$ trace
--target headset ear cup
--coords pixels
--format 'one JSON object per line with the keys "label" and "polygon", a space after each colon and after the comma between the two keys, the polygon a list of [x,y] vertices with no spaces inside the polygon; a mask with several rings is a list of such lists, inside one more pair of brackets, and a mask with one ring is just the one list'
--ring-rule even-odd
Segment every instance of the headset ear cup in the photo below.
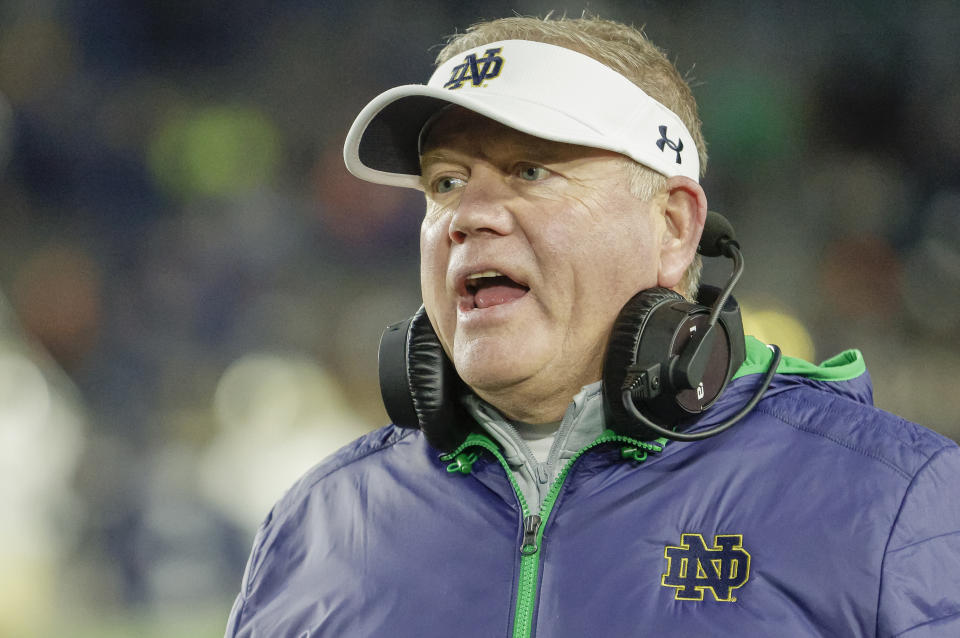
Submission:
{"label": "headset ear cup", "polygon": [[[636,421],[623,406],[621,396],[621,389],[627,374],[628,368],[636,362],[636,358],[645,327],[652,312],[664,305],[684,301],[683,297],[674,291],[666,288],[656,287],[639,292],[628,301],[619,314],[614,324],[604,361],[603,374],[603,385],[604,407],[608,425],[618,433],[642,440],[653,440],[659,435]],[[664,343],[662,349],[665,356],[668,351],[669,343]]]}
{"label": "headset ear cup", "polygon": [[[397,426],[418,428],[423,431],[431,445],[442,451],[450,451],[462,442],[469,432],[470,419],[466,418],[458,400],[462,383],[446,355],[423,306],[408,320],[403,348],[393,347],[385,349],[386,340],[393,326],[382,336],[380,354],[380,372],[381,390],[388,414]],[[399,370],[392,366],[403,366]]]}

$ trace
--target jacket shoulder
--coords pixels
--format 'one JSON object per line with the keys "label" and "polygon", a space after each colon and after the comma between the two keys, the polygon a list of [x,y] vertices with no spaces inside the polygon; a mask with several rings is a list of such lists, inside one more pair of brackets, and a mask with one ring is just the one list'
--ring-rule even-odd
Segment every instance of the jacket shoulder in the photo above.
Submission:
{"label": "jacket shoulder", "polygon": [[377,456],[394,448],[398,443],[415,434],[414,430],[401,428],[391,424],[372,431],[347,444],[315,465],[296,481],[278,501],[268,517],[268,521],[282,516],[288,511],[295,508],[314,488],[317,484],[327,478],[342,472],[359,471],[365,463],[377,462]]}
{"label": "jacket shoulder", "polygon": [[257,532],[242,584],[241,595],[248,596],[255,585],[258,574],[272,547],[285,538],[285,529],[298,524],[304,515],[305,504],[324,481],[342,477],[349,478],[364,471],[364,467],[378,462],[381,455],[395,450],[398,443],[415,438],[416,431],[389,425],[365,434],[324,459],[308,471],[288,489],[267,515]]}
{"label": "jacket shoulder", "polygon": [[909,481],[936,454],[950,448],[957,448],[957,444],[948,438],[927,428],[896,415],[852,398],[846,393],[825,386],[832,385],[820,382],[810,382],[796,385],[761,402],[756,409],[801,432],[818,437],[837,447],[873,460],[900,474]]}

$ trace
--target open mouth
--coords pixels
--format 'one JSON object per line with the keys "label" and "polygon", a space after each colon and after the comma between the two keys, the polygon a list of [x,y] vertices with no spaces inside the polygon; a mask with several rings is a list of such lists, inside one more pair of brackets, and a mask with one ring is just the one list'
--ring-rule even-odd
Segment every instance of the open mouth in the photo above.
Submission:
{"label": "open mouth", "polygon": [[497,271],[490,270],[469,275],[465,283],[466,291],[472,308],[481,309],[503,304],[519,299],[529,291],[529,287],[517,282]]}

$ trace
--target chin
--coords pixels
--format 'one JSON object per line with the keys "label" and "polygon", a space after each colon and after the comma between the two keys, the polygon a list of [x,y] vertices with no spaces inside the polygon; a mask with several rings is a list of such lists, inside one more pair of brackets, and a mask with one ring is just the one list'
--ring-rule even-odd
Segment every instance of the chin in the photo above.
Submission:
{"label": "chin", "polygon": [[467,385],[478,390],[490,392],[495,392],[517,384],[530,377],[524,374],[516,366],[490,365],[475,365],[460,363],[455,363],[458,374]]}
{"label": "chin", "polygon": [[453,361],[458,374],[467,385],[480,391],[495,392],[520,383],[532,376],[531,357],[519,355],[515,349],[507,356],[499,349],[475,348],[465,352],[455,352]]}

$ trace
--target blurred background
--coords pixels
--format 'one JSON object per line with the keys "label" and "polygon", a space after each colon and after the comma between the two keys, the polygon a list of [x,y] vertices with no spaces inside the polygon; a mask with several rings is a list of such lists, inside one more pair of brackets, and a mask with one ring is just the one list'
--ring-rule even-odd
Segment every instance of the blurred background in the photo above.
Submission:
{"label": "blurred background", "polygon": [[[631,1],[552,2],[373,2],[329,0],[1,0],[0,5],[0,636],[221,636],[258,522],[298,475],[345,442],[386,422],[376,383],[376,348],[382,328],[417,309],[419,194],[361,183],[344,171],[340,150],[351,120],[370,98],[393,85],[425,82],[442,37],[481,19],[558,10],[640,24],[693,81],[711,156],[705,187],[713,209],[726,213],[737,227],[748,265],[739,290],[749,332],[784,346],[786,353],[819,361],[849,347],[861,348],[874,378],[877,404],[954,438],[960,437],[960,340],[960,4],[955,2],[733,3]],[[729,266],[708,264],[706,280],[721,281]]]}

